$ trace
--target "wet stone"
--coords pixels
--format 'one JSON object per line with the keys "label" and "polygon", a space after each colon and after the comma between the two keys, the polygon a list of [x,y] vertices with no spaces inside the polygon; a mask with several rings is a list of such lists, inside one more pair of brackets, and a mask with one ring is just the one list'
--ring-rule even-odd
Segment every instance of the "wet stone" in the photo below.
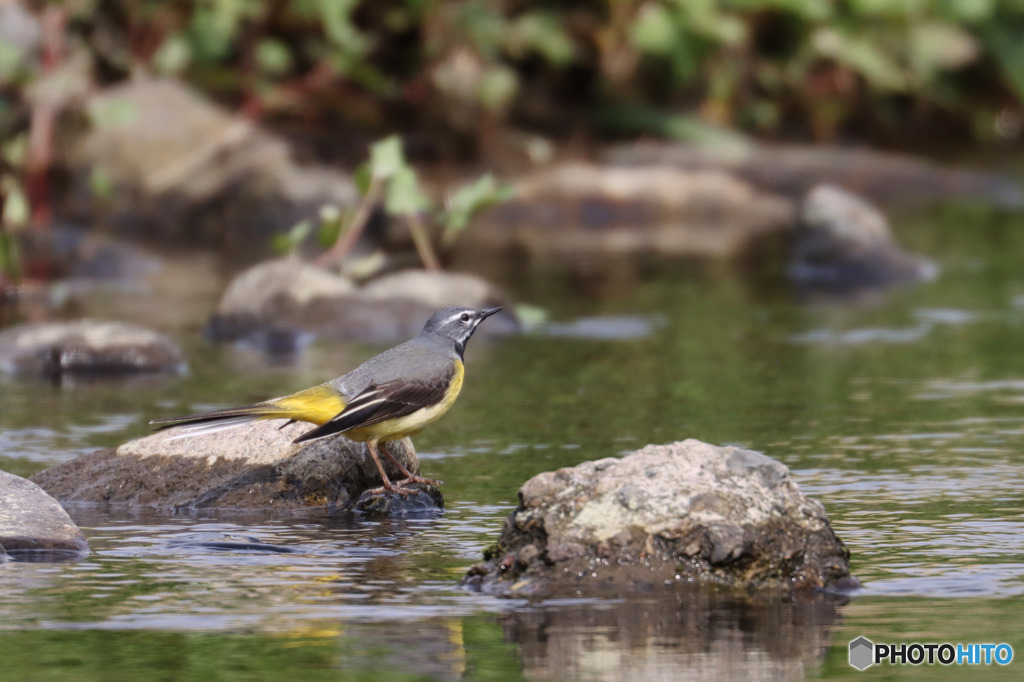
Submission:
{"label": "wet stone", "polygon": [[506,253],[513,250],[541,263],[556,262],[561,266],[580,267],[593,260],[601,262],[621,260],[625,254],[633,258],[723,257],[745,252],[761,239],[787,231],[793,220],[793,203],[784,197],[760,191],[745,181],[719,170],[688,170],[661,164],[626,166],[566,163],[529,173],[516,181],[514,198],[483,213],[458,240],[456,248],[471,254],[484,250]]}
{"label": "wet stone", "polygon": [[435,486],[414,483],[403,487],[415,490],[414,494],[404,495],[380,489],[376,489],[365,491],[351,508],[355,511],[369,515],[389,517],[430,516],[435,515],[443,511],[444,503],[441,493]]}
{"label": "wet stone", "polygon": [[[215,433],[179,438],[180,433],[170,429],[126,443],[115,450],[99,450],[53,466],[32,476],[34,481],[64,504],[86,503],[171,510],[208,509],[323,514],[349,509],[364,491],[381,486],[380,475],[365,445],[339,436],[296,445],[292,441],[313,426],[270,419]],[[412,473],[419,473],[419,462],[408,438],[388,444],[390,452]],[[401,479],[401,472],[385,457],[381,457],[391,480]]]}
{"label": "wet stone", "polygon": [[[238,114],[219,107],[192,88],[174,79],[140,77],[83,93],[81,116],[67,116],[69,144],[56,147],[54,165],[66,179],[54,196],[55,216],[77,223],[109,225],[115,234],[131,237],[144,236],[164,244],[216,244],[236,257],[267,255],[273,236],[316,214],[324,204],[343,209],[356,203],[358,194],[350,176],[333,167],[301,165],[293,159],[287,141]],[[96,168],[102,168],[114,190],[101,196],[90,189]],[[71,126],[82,117],[89,125],[84,133]]]}
{"label": "wet stone", "polygon": [[798,200],[815,186],[823,182],[857,192],[873,201],[894,204],[963,198],[981,198],[1007,208],[1018,209],[1024,205],[1024,190],[1017,181],[1008,176],[970,168],[940,165],[922,157],[847,146],[766,144],[746,143],[715,146],[644,141],[611,146],[601,154],[602,161],[613,165],[634,166],[662,165],[686,170],[725,171],[759,188]]}
{"label": "wet stone", "polygon": [[89,376],[94,377],[178,372],[185,368],[185,362],[179,347],[164,335],[134,324],[83,319],[78,321],[35,323],[21,325],[0,332],[0,370],[12,373],[33,375],[58,380],[66,376]]}
{"label": "wet stone", "polygon": [[82,532],[58,503],[41,488],[30,481],[0,470],[0,564],[9,557],[18,560],[43,561],[58,561],[75,560],[86,556],[90,549]]}
{"label": "wet stone", "polygon": [[418,334],[426,320],[439,309],[452,306],[486,307],[501,306],[506,307],[477,333],[485,335],[517,332],[520,326],[506,298],[486,280],[470,274],[408,270],[382,276],[358,288],[350,281],[334,273],[294,259],[279,259],[258,264],[238,275],[229,286],[207,328],[209,336],[219,341],[251,340],[263,347],[263,340],[304,333],[330,339],[390,342],[408,339]]}
{"label": "wet stone", "polygon": [[691,439],[667,445],[651,445],[621,458],[608,458],[534,476],[521,487],[519,507],[507,518],[498,543],[463,581],[465,586],[505,595],[601,590],[633,591],[637,586],[703,583],[742,589],[796,591],[847,589],[858,584],[849,574],[849,552],[833,532],[820,502],[803,495],[783,464],[760,453],[733,447],[719,447]]}
{"label": "wet stone", "polygon": [[895,243],[887,218],[878,209],[859,196],[835,186],[817,185],[804,199],[794,238],[793,252],[789,272],[791,280],[801,287],[844,291],[867,288],[876,288],[917,281],[933,279],[937,274],[937,266],[924,258],[907,253]]}

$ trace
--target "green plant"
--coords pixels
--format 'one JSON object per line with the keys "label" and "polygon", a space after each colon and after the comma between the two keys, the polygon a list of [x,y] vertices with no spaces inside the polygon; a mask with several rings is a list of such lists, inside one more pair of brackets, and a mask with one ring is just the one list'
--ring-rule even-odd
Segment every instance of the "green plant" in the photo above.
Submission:
{"label": "green plant", "polygon": [[379,204],[388,215],[406,221],[418,254],[425,268],[429,270],[440,270],[441,264],[431,240],[426,221],[430,220],[443,227],[441,244],[447,248],[468,225],[474,215],[485,208],[511,198],[511,188],[499,183],[489,174],[453,192],[443,208],[437,208],[422,188],[417,171],[406,161],[400,137],[393,135],[371,145],[369,159],[356,170],[355,179],[362,198],[348,220],[343,220],[336,210],[329,214],[330,222],[324,220],[321,212],[321,222],[337,233],[336,242],[316,261],[322,265],[337,262],[347,254],[363,230],[373,208]]}

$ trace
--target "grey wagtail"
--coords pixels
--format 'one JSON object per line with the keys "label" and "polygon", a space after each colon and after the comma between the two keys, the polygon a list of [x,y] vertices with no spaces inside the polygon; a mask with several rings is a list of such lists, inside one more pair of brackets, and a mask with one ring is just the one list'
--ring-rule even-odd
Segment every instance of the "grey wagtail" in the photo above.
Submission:
{"label": "grey wagtail", "polygon": [[[409,482],[437,485],[441,482],[414,475],[393,457],[387,448],[387,443],[420,432],[447,412],[460,393],[464,376],[463,358],[466,344],[483,320],[502,309],[498,307],[477,310],[461,307],[442,309],[431,317],[417,337],[373,357],[345,375],[305,390],[251,405],[174,418],[154,420],[159,429],[179,427],[185,432],[180,437],[214,432],[262,419],[283,419],[309,422],[318,426],[295,439],[295,444],[342,433],[351,440],[365,443],[380,473],[385,490],[407,494],[411,491],[401,486]],[[394,484],[388,478],[377,453],[378,444],[406,478]]]}

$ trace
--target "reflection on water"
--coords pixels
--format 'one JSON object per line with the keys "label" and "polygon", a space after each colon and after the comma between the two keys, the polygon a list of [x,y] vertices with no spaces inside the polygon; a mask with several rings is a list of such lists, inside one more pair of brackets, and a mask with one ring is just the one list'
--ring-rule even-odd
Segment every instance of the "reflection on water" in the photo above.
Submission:
{"label": "reflection on water", "polygon": [[[465,392],[449,416],[415,439],[427,474],[445,480],[446,514],[432,519],[374,520],[353,516],[297,519],[285,516],[177,515],[73,508],[94,552],[75,564],[0,564],[0,659],[13,679],[34,679],[41,665],[56,679],[108,680],[167,669],[169,679],[304,679],[675,679],[697,677],[736,679],[862,676],[846,664],[846,643],[862,634],[878,641],[1005,641],[1024,652],[1024,360],[1020,335],[1024,325],[1024,229],[1020,218],[964,221],[953,216],[906,226],[900,240],[943,264],[939,280],[857,305],[801,305],[786,291],[729,277],[673,275],[632,282],[630,291],[600,301],[534,282],[556,323],[530,336],[475,341],[469,351]],[[592,600],[504,601],[454,588],[458,579],[496,537],[522,482],[536,473],[684,437],[754,448],[784,461],[804,490],[822,500],[864,586],[849,602],[757,600],[672,592]],[[314,343],[287,365],[271,364],[261,352],[205,344],[199,332],[220,288],[212,285],[177,306],[171,293],[147,321],[148,302],[113,299],[97,316],[132,318],[171,334],[185,346],[191,373],[152,383],[57,386],[0,376],[0,467],[21,474],[146,433],[149,419],[279,396],[336,376],[382,348],[368,345]],[[963,670],[899,670],[900,675],[951,676]],[[986,678],[1015,672],[991,669]]]}
{"label": "reflection on water", "polygon": [[[370,521],[350,514],[316,523],[236,517],[178,518],[146,513],[129,516],[97,510],[74,510],[94,546],[90,558],[72,565],[13,564],[0,571],[0,588],[5,595],[0,624],[0,653],[11,640],[3,635],[28,627],[83,630],[242,631],[292,638],[331,637],[354,653],[343,662],[346,669],[360,669],[374,662],[399,673],[428,675],[440,679],[459,679],[478,656],[464,632],[464,619],[473,620],[475,630],[491,629],[490,636],[516,646],[518,664],[530,679],[621,679],[626,671],[653,679],[798,679],[821,662],[837,612],[836,598],[822,596],[804,600],[654,588],[650,594],[599,599],[498,600],[452,587],[461,567],[478,556],[480,526],[495,527],[495,510],[458,506],[443,519]],[[480,620],[479,616],[496,612],[501,615]]]}
{"label": "reflection on water", "polygon": [[830,637],[830,627],[837,618],[836,601],[824,595],[807,601],[776,598],[747,598],[686,590],[645,599],[590,601],[551,601],[513,611],[502,619],[506,638],[521,645],[523,670],[530,679],[550,680],[571,679],[606,680],[634,679],[647,680],[776,680],[799,679],[820,665]]}

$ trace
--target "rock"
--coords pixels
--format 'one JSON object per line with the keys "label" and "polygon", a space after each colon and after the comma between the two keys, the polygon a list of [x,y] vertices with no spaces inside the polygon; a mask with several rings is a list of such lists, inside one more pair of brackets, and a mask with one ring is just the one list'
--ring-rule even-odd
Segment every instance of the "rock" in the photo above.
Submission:
{"label": "rock", "polygon": [[356,511],[375,516],[402,517],[415,516],[434,516],[442,512],[444,502],[440,492],[435,486],[416,483],[406,486],[417,491],[412,495],[402,495],[382,490],[370,490],[363,493],[352,507]]}
{"label": "rock", "polygon": [[821,502],[803,496],[784,464],[756,452],[733,447],[718,447],[691,439],[667,445],[651,445],[620,459],[608,458],[534,476],[520,488],[520,506],[508,517],[497,545],[488,552],[487,561],[472,568],[463,582],[467,586],[503,594],[545,593],[562,589],[634,591],[652,585],[703,583],[734,587],[797,590],[849,587],[857,583],[849,574],[849,552],[832,531]]}
{"label": "rock", "polygon": [[141,326],[124,323],[83,319],[69,322],[53,322],[25,324],[0,332],[0,370],[14,373],[35,375],[58,380],[68,377],[93,377],[116,376],[182,371],[186,365],[178,346],[164,336]]}
{"label": "rock", "polygon": [[[177,438],[182,434],[171,429],[125,443],[115,450],[100,450],[53,466],[32,476],[34,481],[63,503],[98,503],[169,510],[194,509],[293,511],[322,512],[350,508],[364,491],[381,485],[380,475],[364,445],[339,436],[297,445],[291,442],[313,426],[305,423],[286,424],[283,420],[257,422],[211,434]],[[408,439],[391,444],[392,454],[415,474],[420,467]],[[401,475],[385,457],[381,457],[393,481]]]}
{"label": "rock", "polygon": [[222,297],[216,312],[209,322],[208,333],[217,340],[237,340],[263,330],[301,328],[318,324],[325,312],[355,292],[355,285],[345,278],[294,258],[284,258],[262,262],[244,271],[232,280]]}
{"label": "rock", "polygon": [[[418,269],[410,269],[384,275],[368,282],[358,291],[359,298],[369,303],[372,309],[387,310],[393,306],[412,326],[407,333],[398,334],[395,338],[417,335],[426,319],[436,311],[447,307],[464,306],[480,309],[502,305],[503,310],[489,319],[488,324],[479,328],[477,334],[488,335],[516,333],[521,327],[509,299],[488,281],[476,275],[442,271],[434,272]],[[403,301],[414,303],[418,311],[411,319],[404,317]]]}
{"label": "rock", "polygon": [[844,147],[747,144],[726,149],[659,142],[642,142],[611,147],[601,157],[603,162],[629,167],[663,165],[691,171],[726,171],[763,190],[782,194],[796,201],[818,184],[825,183],[839,186],[877,202],[896,204],[957,198],[982,198],[1007,208],[1024,207],[1024,191],[1018,183],[1004,176],[965,168],[945,167],[918,157],[879,151]]}
{"label": "rock", "polygon": [[[418,334],[426,320],[440,308],[459,305],[481,308],[508,304],[505,298],[483,278],[465,274],[409,270],[383,276],[357,289],[348,279],[312,265],[288,258],[258,264],[236,277],[229,286],[208,326],[210,337],[222,341],[262,338],[269,332],[298,334],[307,333],[336,340],[391,342],[410,338]],[[509,308],[493,318],[498,324],[484,326],[480,333],[488,334],[516,332],[520,326]]]}
{"label": "rock", "polygon": [[[322,205],[350,206],[358,195],[349,175],[326,167],[300,167],[292,160],[288,143],[243,118],[221,109],[178,81],[160,78],[139,78],[89,95],[83,110],[88,132],[65,130],[68,143],[59,145],[56,163],[70,183],[67,192],[55,198],[56,215],[70,223],[92,224],[101,219],[120,233],[161,243],[216,244],[236,256],[264,256],[271,251],[271,235],[289,230],[298,221],[316,216]],[[97,174],[109,181],[111,191],[100,194],[93,191]]]}
{"label": "rock", "polygon": [[486,211],[460,236],[456,249],[473,253],[481,249],[522,252],[534,260],[574,265],[581,259],[636,257],[714,257],[735,255],[751,247],[753,240],[788,230],[794,218],[794,205],[787,199],[759,191],[747,183],[721,171],[691,171],[664,165],[606,167],[568,162],[522,177],[515,185],[515,198]]}
{"label": "rock", "polygon": [[12,558],[19,560],[48,561],[73,560],[86,556],[90,550],[83,534],[60,505],[41,488],[30,481],[0,470],[0,564],[4,561],[5,551]]}
{"label": "rock", "polygon": [[789,270],[790,277],[798,286],[846,290],[861,288],[881,287],[904,282],[932,279],[937,275],[937,266],[926,260],[906,253],[895,243],[886,217],[877,209],[863,199],[840,188],[828,185],[818,185],[805,197],[794,239],[793,254]]}
{"label": "rock", "polygon": [[26,230],[17,234],[19,241],[19,256],[24,265],[25,271],[40,279],[50,280],[54,279],[73,280],[77,283],[88,282],[135,282],[151,275],[160,268],[160,261],[157,257],[137,246],[100,234],[92,234],[83,229],[64,226],[55,226],[45,230]]}

